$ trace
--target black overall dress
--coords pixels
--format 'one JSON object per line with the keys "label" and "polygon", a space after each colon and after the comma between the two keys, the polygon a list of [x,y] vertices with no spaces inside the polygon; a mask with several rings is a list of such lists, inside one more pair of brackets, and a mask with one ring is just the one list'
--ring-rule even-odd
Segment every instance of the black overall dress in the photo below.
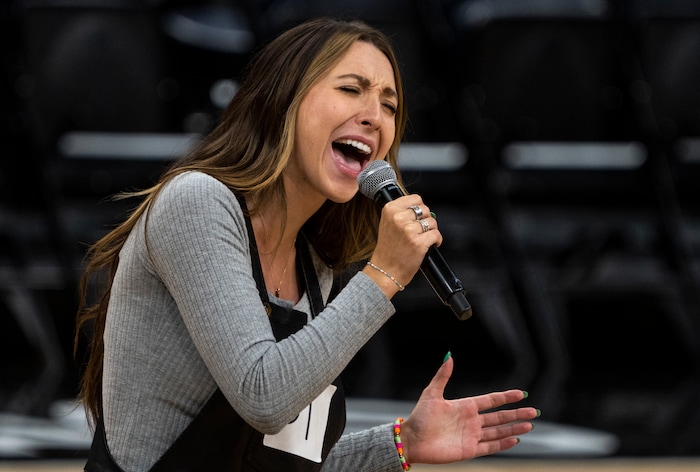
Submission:
{"label": "black overall dress", "polygon": [[[346,418],[344,394],[340,380],[336,379],[331,387],[330,404],[326,399],[327,417],[322,418],[322,423],[327,421],[325,429],[320,435],[322,446],[318,452],[320,456],[312,460],[264,444],[268,438],[248,425],[234,410],[218,388],[199,413],[151,469],[151,472],[200,471],[263,472],[281,471],[296,472],[319,471],[325,458],[344,430]],[[307,323],[307,314],[291,309],[270,303],[264,281],[250,221],[246,218],[251,245],[253,271],[263,304],[266,306],[275,338],[279,341],[301,329]],[[312,318],[323,309],[323,302],[308,246],[304,238],[300,237],[297,242],[297,268],[298,279],[309,295]],[[99,418],[85,470],[89,472],[123,472],[115,462],[108,449],[103,421]],[[302,425],[308,440],[310,422],[315,401],[290,424]],[[294,441],[298,443],[299,439],[297,434]]]}

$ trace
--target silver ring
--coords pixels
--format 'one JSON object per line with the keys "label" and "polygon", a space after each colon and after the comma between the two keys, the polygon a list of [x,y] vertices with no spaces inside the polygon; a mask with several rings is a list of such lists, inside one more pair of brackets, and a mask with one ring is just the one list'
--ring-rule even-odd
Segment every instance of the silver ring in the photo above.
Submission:
{"label": "silver ring", "polygon": [[423,217],[423,212],[421,208],[419,206],[415,205],[415,206],[408,207],[414,212],[416,219],[417,220],[421,220]]}
{"label": "silver ring", "polygon": [[427,221],[423,219],[419,219],[418,221],[420,224],[422,228],[422,232],[424,233],[430,230],[430,226],[428,222]]}

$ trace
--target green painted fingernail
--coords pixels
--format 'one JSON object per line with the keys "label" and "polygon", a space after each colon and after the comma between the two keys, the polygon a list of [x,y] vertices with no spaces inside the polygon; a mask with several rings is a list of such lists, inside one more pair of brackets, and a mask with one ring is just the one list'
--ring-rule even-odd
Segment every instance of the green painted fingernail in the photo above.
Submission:
{"label": "green painted fingernail", "polygon": [[522,390],[523,396],[524,394],[523,399],[528,398],[529,394],[527,391]]}
{"label": "green painted fingernail", "polygon": [[541,411],[538,409],[536,409],[536,417],[540,417],[541,415]]}
{"label": "green painted fingernail", "polygon": [[436,219],[436,213],[435,213],[431,211],[430,214],[432,217],[432,218]]}
{"label": "green painted fingernail", "polygon": [[443,364],[444,363],[452,356],[451,351],[448,351],[443,360]]}

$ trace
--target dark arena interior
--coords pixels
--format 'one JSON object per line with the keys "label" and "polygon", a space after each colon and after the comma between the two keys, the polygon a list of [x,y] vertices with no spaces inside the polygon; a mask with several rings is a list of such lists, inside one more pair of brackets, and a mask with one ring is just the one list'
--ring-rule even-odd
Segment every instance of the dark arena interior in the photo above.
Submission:
{"label": "dark arena interior", "polygon": [[348,366],[343,382],[351,400],[348,427],[385,420],[375,406],[401,411],[416,400],[449,350],[456,368],[445,395],[455,397],[511,388],[528,390],[528,402],[542,410],[534,431],[517,447],[494,460],[506,470],[508,463],[539,461],[531,470],[546,470],[550,461],[568,460],[567,471],[586,461],[642,460],[634,470],[675,470],[670,466],[643,468],[659,460],[700,461],[700,2],[693,0],[262,0],[5,0],[0,7],[1,59],[0,286],[0,470],[60,461],[82,470],[91,439],[75,400],[84,344],[72,355],[78,287],[86,248],[127,216],[135,201],[110,199],[119,192],[146,188],[214,124],[237,88],[245,65],[260,45],[290,26],[317,16],[360,19],[386,32],[394,41],[402,68],[409,118],[399,163],[408,191],[419,193],[436,214],[444,240],[441,251],[463,284],[474,314],[465,321],[457,319],[420,274],[394,300],[397,312]]}

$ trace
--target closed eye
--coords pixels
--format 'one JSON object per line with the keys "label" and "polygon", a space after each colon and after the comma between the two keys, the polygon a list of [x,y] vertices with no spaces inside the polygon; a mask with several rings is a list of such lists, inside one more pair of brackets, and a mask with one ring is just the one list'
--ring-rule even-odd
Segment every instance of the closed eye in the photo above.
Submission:
{"label": "closed eye", "polygon": [[[355,95],[359,95],[362,93],[362,89],[358,87],[345,85],[343,86],[339,86],[338,89],[339,90],[346,93]],[[381,105],[392,115],[396,115],[397,111],[397,106],[390,102],[386,102]]]}
{"label": "closed eye", "polygon": [[360,90],[356,87],[348,86],[342,86],[338,88],[344,92],[354,94],[360,94]]}

